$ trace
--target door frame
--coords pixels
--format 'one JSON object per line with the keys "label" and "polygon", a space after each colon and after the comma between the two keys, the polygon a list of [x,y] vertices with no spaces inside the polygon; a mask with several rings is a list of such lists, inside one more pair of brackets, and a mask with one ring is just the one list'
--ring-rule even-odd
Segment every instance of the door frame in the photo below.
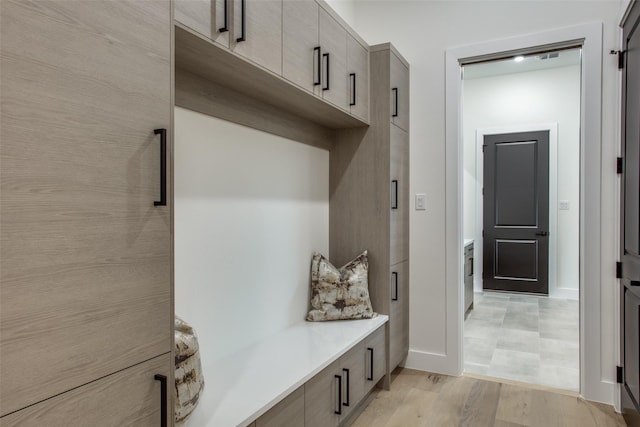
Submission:
{"label": "door frame", "polygon": [[461,280],[463,276],[462,207],[462,157],[463,151],[461,103],[461,66],[481,60],[504,58],[519,54],[533,53],[544,48],[553,49],[569,47],[582,47],[581,114],[580,143],[580,299],[580,393],[585,399],[611,403],[614,398],[615,383],[603,378],[601,362],[601,266],[600,251],[601,243],[600,178],[601,174],[602,80],[602,62],[603,22],[595,22],[526,35],[449,49],[445,52],[446,74],[445,100],[446,134],[445,153],[446,161],[445,184],[446,204],[445,208],[446,228],[446,351],[448,370],[455,375],[461,375],[463,370],[463,305]]}
{"label": "door frame", "polygon": [[[476,209],[474,242],[483,242],[482,232],[483,226],[483,199],[482,190],[484,178],[483,174],[484,168],[482,147],[485,136],[490,135],[509,133],[543,131],[549,131],[549,259],[549,275],[548,280],[550,297],[573,299],[577,300],[579,296],[579,289],[563,289],[557,287],[557,246],[558,228],[557,224],[558,216],[557,198],[558,140],[558,123],[553,121],[548,123],[513,125],[483,128],[477,128],[476,133],[476,184],[475,201]],[[474,291],[481,291],[483,287],[481,269],[474,270]],[[474,259],[483,260],[483,244],[474,245]]]}

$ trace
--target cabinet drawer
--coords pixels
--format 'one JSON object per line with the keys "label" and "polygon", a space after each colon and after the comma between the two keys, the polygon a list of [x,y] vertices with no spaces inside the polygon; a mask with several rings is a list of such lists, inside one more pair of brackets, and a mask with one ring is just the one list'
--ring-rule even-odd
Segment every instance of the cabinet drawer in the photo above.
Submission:
{"label": "cabinet drawer", "polygon": [[[96,427],[109,426],[156,427],[160,425],[161,417],[161,383],[153,378],[157,374],[164,375],[169,382],[173,378],[171,374],[172,363],[170,354],[166,354],[77,388],[1,418],[0,423],[3,427],[32,426],[62,427],[75,426],[89,426]],[[167,419],[171,421],[173,387],[167,386]]]}
{"label": "cabinet drawer", "polygon": [[370,391],[384,375],[386,371],[385,332],[385,325],[383,325],[365,339],[365,343],[364,347],[365,353],[365,393]]}
{"label": "cabinet drawer", "polygon": [[259,418],[255,423],[255,427],[301,427],[305,426],[305,393],[303,385],[286,397],[266,413]]}
{"label": "cabinet drawer", "polygon": [[342,384],[340,379],[339,360],[330,365],[311,379],[305,385],[305,427],[325,427],[338,426],[340,419],[339,411],[341,403],[339,400],[338,386]]}

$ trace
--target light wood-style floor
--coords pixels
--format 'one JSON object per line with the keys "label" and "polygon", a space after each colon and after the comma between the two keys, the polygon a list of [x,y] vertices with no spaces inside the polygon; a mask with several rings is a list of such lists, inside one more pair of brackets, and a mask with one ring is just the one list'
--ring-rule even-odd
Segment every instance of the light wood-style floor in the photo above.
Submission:
{"label": "light wood-style floor", "polygon": [[356,427],[410,427],[414,426],[455,427],[459,426],[480,427],[515,427],[519,426],[554,427],[591,427],[626,426],[622,416],[616,413],[611,406],[586,401],[571,393],[556,392],[552,390],[474,378],[468,376],[452,377],[407,369],[398,369],[393,375],[391,391],[375,390],[373,400],[351,426]]}

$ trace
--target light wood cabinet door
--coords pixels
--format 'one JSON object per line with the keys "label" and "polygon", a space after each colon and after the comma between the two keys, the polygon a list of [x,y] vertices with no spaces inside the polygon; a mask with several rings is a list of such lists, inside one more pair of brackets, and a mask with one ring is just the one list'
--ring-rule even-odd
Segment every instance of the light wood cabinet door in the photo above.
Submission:
{"label": "light wood cabinet door", "polygon": [[342,383],[342,372],[339,367],[340,359],[330,365],[307,382],[305,384],[305,427],[326,427],[337,426],[340,421],[340,414],[335,412],[341,412],[341,401],[338,390]]}
{"label": "light wood cabinet door", "polygon": [[410,82],[409,69],[405,65],[392,51],[390,55],[390,71],[391,95],[391,100],[392,122],[397,126],[408,132],[409,130],[409,111],[410,107],[409,98]]}
{"label": "light wood cabinet door", "polygon": [[363,362],[364,346],[364,341],[361,341],[344,355],[340,359],[340,373],[342,376],[342,409],[341,420],[345,420],[364,396],[365,392],[365,366]]}
{"label": "light wood cabinet door", "polygon": [[384,375],[386,371],[386,357],[385,326],[383,325],[365,339],[364,349],[365,353],[365,394],[375,387],[378,382]]}
{"label": "light wood cabinet door", "polygon": [[395,264],[408,259],[409,255],[409,142],[409,138],[408,133],[397,127],[392,125],[390,131],[390,150],[391,192],[390,239],[390,263]]}
{"label": "light wood cabinet door", "polygon": [[409,344],[409,276],[408,261],[405,261],[391,266],[390,289],[391,306],[389,323],[390,335],[389,339],[390,345],[390,370],[395,369],[407,355]]}
{"label": "light wood cabinet door", "polygon": [[346,58],[347,56],[347,32],[341,25],[322,8],[320,8],[319,24],[320,45],[322,49],[321,68],[322,74],[321,85],[317,86],[316,93],[320,93],[325,100],[338,107],[349,112],[348,97],[348,79]]}
{"label": "light wood cabinet door", "polygon": [[229,48],[230,10],[232,0],[175,0],[174,13],[175,20],[183,25],[225,47]]}
{"label": "light wood cabinet door", "polygon": [[305,427],[305,388],[302,386],[286,397],[266,413],[259,418],[255,423],[255,427]]}
{"label": "light wood cabinet door", "polygon": [[[172,362],[170,354],[166,354],[143,363],[118,372],[1,418],[0,423],[3,427],[34,427],[38,426],[55,427],[83,426],[100,427],[157,427],[161,423],[162,384],[154,378],[157,373],[171,379]],[[173,387],[167,387],[167,398],[170,403]],[[167,404],[167,421],[171,420],[171,405]]]}
{"label": "light wood cabinet door", "polygon": [[278,75],[282,75],[282,0],[228,0],[234,2],[234,34],[231,43],[231,47],[234,52]]}
{"label": "light wood cabinet door", "polygon": [[[171,206],[153,206],[160,197],[160,141],[153,129],[171,126],[171,39],[173,26],[170,1],[52,1],[32,2],[1,0],[1,49],[0,58],[1,116],[0,181],[0,415],[7,414],[172,350],[173,320],[171,297]],[[170,127],[167,151],[171,154]]]}
{"label": "light wood cabinet door", "polygon": [[347,56],[349,84],[348,89],[348,98],[351,114],[367,121],[369,120],[369,53],[368,48],[362,45],[352,36],[347,33]]}
{"label": "light wood cabinet door", "polygon": [[283,77],[309,92],[313,92],[315,87],[320,85],[321,48],[319,44],[319,5],[313,0],[283,0],[283,68],[282,73]]}

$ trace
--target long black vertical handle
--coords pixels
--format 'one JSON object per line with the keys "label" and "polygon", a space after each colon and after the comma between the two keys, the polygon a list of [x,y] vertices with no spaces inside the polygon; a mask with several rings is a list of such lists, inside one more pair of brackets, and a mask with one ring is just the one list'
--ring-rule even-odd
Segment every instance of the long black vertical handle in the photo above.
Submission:
{"label": "long black vertical handle", "polygon": [[392,272],[393,282],[395,293],[393,298],[392,296],[392,301],[398,301],[398,273],[394,271],[395,272]]}
{"label": "long black vertical handle", "polygon": [[394,93],[394,108],[393,112],[392,117],[398,117],[398,88],[392,88],[392,92]]}
{"label": "long black vertical handle", "polygon": [[160,157],[161,168],[160,179],[160,183],[161,197],[160,201],[154,201],[154,206],[166,206],[167,202],[166,186],[167,176],[167,155],[166,157],[167,143],[166,138],[167,130],[163,128],[164,129],[155,129],[154,131],[155,135],[160,134],[161,138]]}
{"label": "long black vertical handle", "polygon": [[370,356],[370,375],[367,376],[367,380],[369,381],[373,381],[374,369],[374,365],[373,367],[374,361],[374,349],[370,347],[368,347],[367,350],[369,352]]}
{"label": "long black vertical handle", "polygon": [[334,378],[338,380],[338,409],[333,411],[335,414],[340,415],[342,414],[342,376],[340,375],[335,375]]}
{"label": "long black vertical handle", "polygon": [[160,381],[161,385],[161,427],[168,427],[167,420],[168,422],[167,413],[167,377],[157,373],[154,377],[155,380]]}
{"label": "long black vertical handle", "polygon": [[392,183],[394,187],[393,189],[394,191],[394,201],[391,207],[391,209],[395,210],[398,209],[398,180],[392,180]]}
{"label": "long black vertical handle", "polygon": [[352,97],[351,101],[349,105],[351,106],[355,106],[356,104],[356,73],[350,73],[350,77],[351,81],[352,91],[351,95]]}
{"label": "long black vertical handle", "polygon": [[219,30],[217,30],[221,33],[229,31],[228,30],[228,1],[230,0],[223,0],[224,8],[224,23],[223,27],[219,28]]}
{"label": "long black vertical handle", "polygon": [[326,58],[325,66],[326,74],[326,85],[322,87],[322,90],[330,90],[330,66],[329,59],[330,55],[329,53],[326,53],[322,54],[323,59]]}
{"label": "long black vertical handle", "polygon": [[473,276],[474,272],[474,259],[472,256],[470,259],[470,271],[469,276]]}
{"label": "long black vertical handle", "polygon": [[350,382],[349,369],[345,368],[343,368],[343,371],[346,375],[346,402],[341,403],[348,408],[350,404],[349,392],[350,384]]}
{"label": "long black vertical handle", "polygon": [[246,6],[245,1],[247,0],[241,0],[241,36],[235,40],[237,41],[235,42],[241,42],[245,41],[246,33]]}
{"label": "long black vertical handle", "polygon": [[315,75],[314,76],[314,80],[313,85],[316,86],[321,85],[322,66],[321,51],[321,46],[316,46],[318,47],[314,47],[316,66],[315,70],[317,74]]}

